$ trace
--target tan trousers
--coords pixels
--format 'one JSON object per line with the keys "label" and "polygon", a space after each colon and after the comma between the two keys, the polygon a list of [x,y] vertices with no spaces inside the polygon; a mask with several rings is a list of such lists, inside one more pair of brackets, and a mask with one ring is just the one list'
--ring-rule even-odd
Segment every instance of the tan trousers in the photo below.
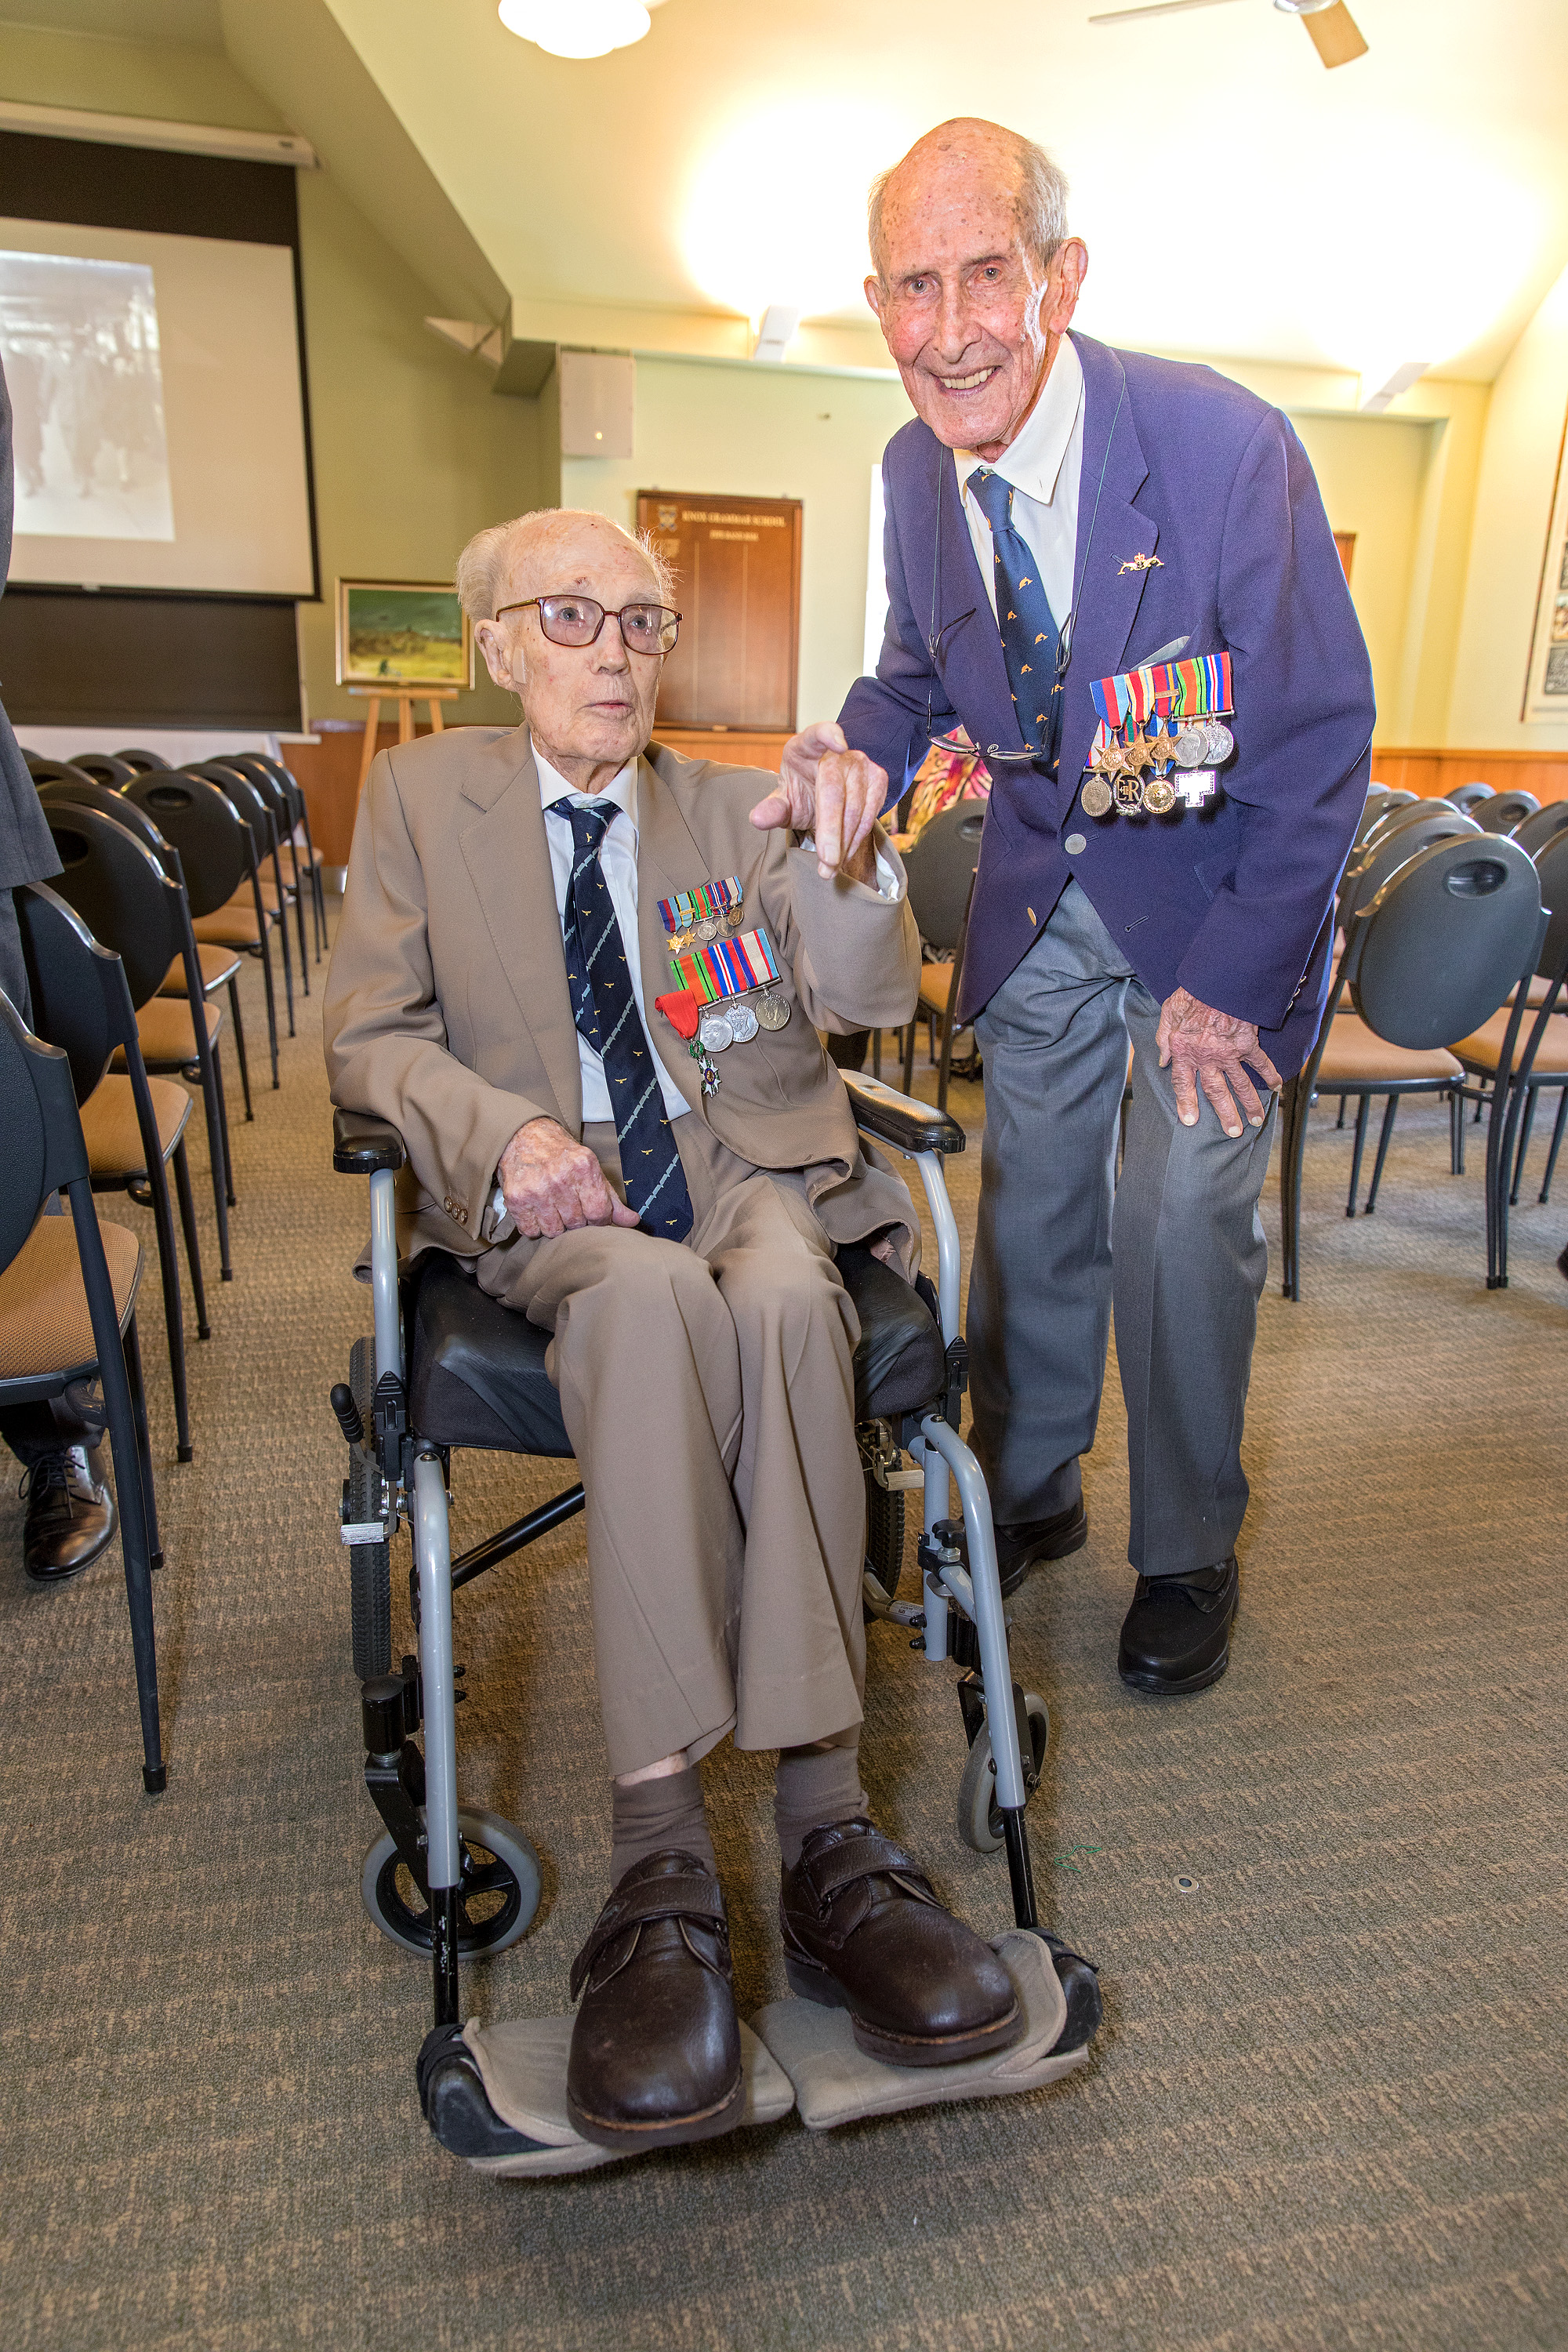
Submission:
{"label": "tan trousers", "polygon": [[[549,1362],[586,1493],[587,1547],[599,1696],[612,1773],[627,1773],[683,1748],[694,1761],[733,1728],[737,1746],[763,1750],[829,1738],[859,1724],[865,1654],[861,1597],[866,1506],[854,1424],[852,1360],[858,1318],[834,1270],[830,1244],[800,1191],[730,1154],[694,1117],[674,1128],[697,1221],[685,1244],[626,1228],[598,1227],[491,1249],[476,1268],[483,1288],[554,1335]],[[584,1139],[618,1184],[614,1129],[589,1127]]]}

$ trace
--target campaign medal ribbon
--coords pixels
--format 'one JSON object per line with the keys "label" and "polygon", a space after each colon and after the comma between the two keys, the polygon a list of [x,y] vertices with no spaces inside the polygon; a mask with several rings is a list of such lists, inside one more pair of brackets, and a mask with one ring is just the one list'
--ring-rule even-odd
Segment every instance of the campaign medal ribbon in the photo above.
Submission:
{"label": "campaign medal ribbon", "polygon": [[1215,789],[1215,769],[1233,754],[1236,739],[1223,720],[1234,711],[1231,655],[1225,653],[1155,665],[1089,682],[1098,724],[1079,798],[1086,814],[1097,817],[1111,813],[1166,814],[1181,797],[1190,808],[1201,805]]}
{"label": "campaign medal ribbon", "polygon": [[743,889],[739,877],[732,876],[702,883],[658,902],[658,908],[673,952],[682,950],[695,941],[706,943],[738,929],[742,919]]}

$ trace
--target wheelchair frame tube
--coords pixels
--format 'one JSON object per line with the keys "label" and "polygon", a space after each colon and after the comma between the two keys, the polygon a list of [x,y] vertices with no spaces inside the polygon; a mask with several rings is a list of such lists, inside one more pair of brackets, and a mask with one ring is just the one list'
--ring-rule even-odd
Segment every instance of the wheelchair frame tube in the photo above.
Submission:
{"label": "wheelchair frame tube", "polygon": [[425,1734],[426,1859],[432,1929],[432,1961],[437,2023],[458,2022],[457,1896],[462,1869],[458,1816],[449,1516],[440,1457],[429,1450],[417,1454],[414,1467],[414,1526],[420,1601],[420,1654]]}
{"label": "wheelchair frame tube", "polygon": [[391,1170],[377,1170],[370,1176],[372,1276],[376,1381],[391,1370],[402,1381],[404,1368],[398,1292],[395,1213],[395,1175]]}
{"label": "wheelchair frame tube", "polygon": [[938,1253],[938,1293],[944,1347],[958,1336],[961,1285],[961,1253],[958,1231],[946,1186],[942,1155],[933,1151],[908,1154],[918,1167],[936,1235]]}
{"label": "wheelchair frame tube", "polygon": [[922,1436],[942,1456],[958,1485],[969,1545],[970,1592],[977,1633],[996,1776],[998,1806],[1004,1811],[1021,1811],[1027,1798],[1012,1698],[1012,1677],[992,1521],[983,1475],[974,1455],[946,1423],[932,1413],[922,1422]]}

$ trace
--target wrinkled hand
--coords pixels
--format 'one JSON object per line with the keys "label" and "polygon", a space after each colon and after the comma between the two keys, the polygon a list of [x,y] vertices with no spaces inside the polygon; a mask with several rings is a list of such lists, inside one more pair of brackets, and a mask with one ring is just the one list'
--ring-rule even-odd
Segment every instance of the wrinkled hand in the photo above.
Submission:
{"label": "wrinkled hand", "polygon": [[520,1128],[502,1155],[497,1171],[506,1205],[521,1234],[531,1238],[554,1237],[569,1230],[612,1224],[635,1227],[640,1220],[612,1191],[594,1153],[574,1139],[552,1118],[539,1118]]}
{"label": "wrinkled hand", "polygon": [[889,777],[865,754],[848,749],[845,736],[835,721],[816,722],[791,739],[782,754],[780,786],[751,811],[751,822],[762,831],[787,826],[798,833],[815,832],[819,873],[825,879],[840,871],[850,880],[875,885],[875,848],[870,836],[887,794]]}
{"label": "wrinkled hand", "polygon": [[1162,1069],[1170,1065],[1178,1115],[1183,1124],[1194,1127],[1200,1118],[1199,1086],[1215,1109],[1226,1134],[1235,1139],[1242,1134],[1241,1114],[1255,1128],[1261,1127],[1266,1114],[1247,1066],[1258,1074],[1271,1089],[1283,1084],[1268,1055],[1258,1047],[1257,1025],[1199,1003],[1186,989],[1178,988],[1163,1004],[1156,1039]]}

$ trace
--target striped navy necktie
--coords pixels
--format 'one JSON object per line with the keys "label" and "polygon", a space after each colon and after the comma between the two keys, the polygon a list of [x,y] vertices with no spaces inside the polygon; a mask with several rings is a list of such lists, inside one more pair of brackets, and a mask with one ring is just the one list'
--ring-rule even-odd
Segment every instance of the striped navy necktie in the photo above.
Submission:
{"label": "striped navy necktie", "polygon": [[973,472],[966,486],[988,520],[993,536],[996,610],[1014,704],[1023,744],[1054,764],[1057,734],[1053,734],[1052,691],[1055,685],[1058,627],[1039,577],[1039,563],[1013,520],[1013,486],[989,468]]}
{"label": "striped navy necktie", "polygon": [[556,803],[552,812],[569,818],[574,848],[563,918],[563,944],[573,1014],[576,1029],[603,1062],[614,1115],[626,1197],[647,1232],[679,1242],[687,1238],[693,1223],[693,1210],[663,1097],[658,1058],[638,1013],[630,976],[627,942],[623,937],[599,855],[606,832],[620,810],[613,800]]}

